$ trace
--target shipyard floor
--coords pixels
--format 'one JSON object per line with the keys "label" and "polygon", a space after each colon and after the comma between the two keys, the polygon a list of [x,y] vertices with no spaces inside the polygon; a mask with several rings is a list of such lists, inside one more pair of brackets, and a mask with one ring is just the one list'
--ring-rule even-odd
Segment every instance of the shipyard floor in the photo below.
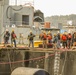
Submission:
{"label": "shipyard floor", "polygon": [[16,49],[15,47],[11,47],[9,44],[7,47],[3,47],[5,46],[2,44],[0,46],[0,75],[11,75],[11,72],[15,69],[19,67],[24,67],[37,68],[41,68],[46,70],[51,75],[76,75],[76,49],[75,47],[70,49],[61,49],[45,48],[29,48],[25,45],[17,45]]}

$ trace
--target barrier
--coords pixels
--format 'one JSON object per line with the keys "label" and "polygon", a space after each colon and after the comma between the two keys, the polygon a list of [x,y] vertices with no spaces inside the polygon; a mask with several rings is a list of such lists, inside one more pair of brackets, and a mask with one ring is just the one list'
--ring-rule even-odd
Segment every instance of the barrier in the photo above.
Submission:
{"label": "barrier", "polygon": [[40,41],[34,41],[34,47],[39,47],[39,44],[43,44],[43,41],[39,40]]}

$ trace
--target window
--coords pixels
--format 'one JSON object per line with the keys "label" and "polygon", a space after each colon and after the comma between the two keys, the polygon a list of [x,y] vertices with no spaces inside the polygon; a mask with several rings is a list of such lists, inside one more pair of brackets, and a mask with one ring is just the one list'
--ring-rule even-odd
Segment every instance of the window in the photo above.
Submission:
{"label": "window", "polygon": [[29,15],[22,15],[22,24],[25,25],[29,25]]}

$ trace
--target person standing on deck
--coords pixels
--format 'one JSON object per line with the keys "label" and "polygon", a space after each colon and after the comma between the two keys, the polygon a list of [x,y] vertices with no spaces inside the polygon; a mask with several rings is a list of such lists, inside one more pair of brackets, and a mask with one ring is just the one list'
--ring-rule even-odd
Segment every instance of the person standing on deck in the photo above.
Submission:
{"label": "person standing on deck", "polygon": [[67,38],[67,42],[68,48],[71,48],[72,42],[72,37],[71,33],[68,33]]}
{"label": "person standing on deck", "polygon": [[47,48],[47,35],[45,31],[44,30],[42,38],[43,42],[43,48]]}
{"label": "person standing on deck", "polygon": [[61,42],[60,32],[58,30],[57,36],[58,40],[57,41],[57,47],[58,49],[61,48],[61,44],[60,46]]}
{"label": "person standing on deck", "polygon": [[50,31],[49,31],[47,35],[47,39],[49,44],[52,43],[52,35]]}
{"label": "person standing on deck", "polygon": [[14,31],[15,30],[12,30],[11,37],[11,44],[15,43],[14,44],[15,48],[16,46],[16,39],[17,37]]}
{"label": "person standing on deck", "polygon": [[34,38],[35,36],[32,32],[31,30],[30,33],[28,36],[29,44],[29,48],[32,44],[32,47],[34,47]]}
{"label": "person standing on deck", "polygon": [[53,42],[53,48],[56,49],[57,48],[57,44],[58,38],[56,33],[54,33]]}
{"label": "person standing on deck", "polygon": [[61,38],[62,39],[63,47],[63,48],[67,48],[67,35],[64,33]]}
{"label": "person standing on deck", "polygon": [[4,47],[6,43],[7,45],[9,40],[10,34],[7,28],[4,35]]}

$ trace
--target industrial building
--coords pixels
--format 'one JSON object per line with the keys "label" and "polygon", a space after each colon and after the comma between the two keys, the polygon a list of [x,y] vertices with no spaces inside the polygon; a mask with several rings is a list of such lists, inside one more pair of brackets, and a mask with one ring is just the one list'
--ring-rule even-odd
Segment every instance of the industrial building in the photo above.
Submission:
{"label": "industrial building", "polygon": [[[28,37],[26,36],[30,33],[28,32],[32,30],[33,32],[34,30],[35,35],[38,30],[35,29],[39,29],[39,27],[34,29],[33,29],[35,24],[42,25],[38,22],[41,21],[39,22],[44,22],[44,16],[42,12],[38,11],[35,11],[34,13],[34,7],[33,6],[29,4],[21,5],[12,5],[14,6],[10,5],[9,4],[9,0],[4,0],[6,1],[2,0],[0,2],[0,35],[1,35],[0,39],[1,37],[0,42],[4,41],[3,40],[3,34],[6,29],[7,29],[11,32],[13,28],[14,30],[18,37],[19,37],[19,34],[23,34],[26,39]],[[37,27],[36,25],[35,27]]]}

